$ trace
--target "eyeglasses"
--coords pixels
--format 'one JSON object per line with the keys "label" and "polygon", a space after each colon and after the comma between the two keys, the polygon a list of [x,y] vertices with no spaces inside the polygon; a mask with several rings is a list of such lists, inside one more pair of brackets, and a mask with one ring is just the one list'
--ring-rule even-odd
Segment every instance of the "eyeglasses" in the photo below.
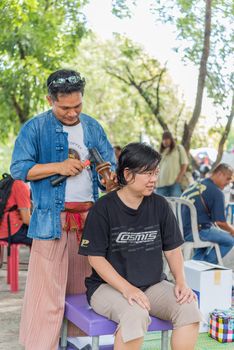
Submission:
{"label": "eyeglasses", "polygon": [[149,179],[153,177],[154,176],[158,177],[160,170],[158,167],[156,170],[148,171],[140,173],[137,174],[142,175],[144,175],[148,177]]}
{"label": "eyeglasses", "polygon": [[58,78],[50,82],[51,83],[47,86],[50,87],[52,84],[54,87],[62,85],[66,83],[69,83],[73,85],[76,84],[81,83],[85,83],[85,79],[80,77],[81,76],[79,76],[74,75],[69,77],[63,78]]}

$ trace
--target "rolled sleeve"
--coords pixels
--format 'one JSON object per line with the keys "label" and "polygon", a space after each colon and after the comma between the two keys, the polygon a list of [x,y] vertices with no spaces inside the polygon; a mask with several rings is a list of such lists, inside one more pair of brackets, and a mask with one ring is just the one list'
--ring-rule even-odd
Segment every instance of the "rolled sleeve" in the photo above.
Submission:
{"label": "rolled sleeve", "polygon": [[11,164],[10,171],[13,178],[17,180],[27,181],[27,175],[29,171],[36,163],[34,162],[29,162],[22,161],[18,162],[14,162]]}

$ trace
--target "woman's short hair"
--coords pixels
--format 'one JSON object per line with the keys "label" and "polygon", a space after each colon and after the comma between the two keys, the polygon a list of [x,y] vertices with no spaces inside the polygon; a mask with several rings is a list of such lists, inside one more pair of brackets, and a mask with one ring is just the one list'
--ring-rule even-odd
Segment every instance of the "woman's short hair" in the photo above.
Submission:
{"label": "woman's short hair", "polygon": [[142,173],[156,169],[161,159],[160,154],[149,145],[145,143],[135,143],[131,143],[127,145],[123,148],[119,158],[118,165],[116,170],[118,181],[120,186],[128,185],[124,176],[124,170],[127,169],[133,174],[133,180],[137,173]]}

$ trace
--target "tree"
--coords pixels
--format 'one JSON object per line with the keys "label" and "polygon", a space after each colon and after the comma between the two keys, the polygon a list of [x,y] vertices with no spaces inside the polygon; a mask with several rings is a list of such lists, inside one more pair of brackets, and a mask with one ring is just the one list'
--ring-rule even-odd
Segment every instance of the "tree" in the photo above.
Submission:
{"label": "tree", "polygon": [[[141,47],[127,38],[116,34],[113,40],[103,42],[93,35],[92,35],[80,44],[78,57],[74,61],[74,65],[79,64],[79,69],[86,78],[87,82],[84,98],[84,111],[93,115],[101,121],[113,144],[119,144],[123,145],[131,141],[139,141],[141,133],[147,133],[152,143],[158,147],[160,136],[159,118],[162,122],[164,127],[168,129],[168,125],[175,130],[181,128],[181,123],[174,117],[181,112],[183,104],[178,100],[177,91],[171,80],[166,68],[161,66],[157,60],[147,55]],[[143,95],[138,95],[140,90]],[[180,116],[183,120],[184,115]]]}
{"label": "tree", "polygon": [[221,136],[220,141],[218,147],[218,152],[216,160],[212,166],[214,168],[219,164],[222,158],[224,147],[224,145],[227,140],[229,133],[231,129],[232,122],[234,117],[234,93],[233,93],[231,105],[231,109],[230,113],[227,117],[227,122],[223,132]]}
{"label": "tree", "polygon": [[[196,101],[192,115],[190,119],[185,125],[183,133],[182,142],[188,151],[190,147],[192,137],[197,123],[201,115],[202,101],[205,86],[208,94],[212,98],[215,103],[225,106],[227,102],[229,91],[233,90],[233,81],[227,68],[230,64],[233,49],[232,44],[232,29],[234,8],[231,0],[208,0],[204,1],[198,0],[156,0],[151,2],[151,8],[156,18],[168,23],[173,23],[176,29],[177,37],[181,41],[182,45],[175,50],[182,52],[185,61],[189,60],[199,67],[199,73],[197,85]],[[130,1],[119,0],[114,1],[114,13],[121,17],[125,16],[126,10],[125,8]],[[137,1],[131,1],[131,6],[136,5]]]}
{"label": "tree", "polygon": [[182,140],[182,143],[187,151],[188,152],[190,148],[191,141],[192,135],[201,113],[203,94],[204,92],[205,82],[207,74],[207,63],[210,51],[210,47],[211,25],[211,0],[206,0],[206,4],[205,17],[204,26],[203,43],[200,63],[199,66],[199,74],[198,78],[197,87],[196,98],[192,116],[188,123],[185,123]]}
{"label": "tree", "polygon": [[44,92],[42,88],[49,73],[53,70],[60,68],[62,64],[75,55],[76,49],[82,37],[85,33],[85,20],[80,11],[86,0],[62,0],[58,1],[50,0],[24,0],[20,1],[14,0],[3,0],[0,4],[0,9],[2,17],[0,39],[0,85],[1,123],[0,130],[2,138],[7,136],[10,130],[17,131],[21,124],[44,107]]}
{"label": "tree", "polygon": [[[130,64],[126,63],[123,67],[125,71],[125,76],[118,72],[116,70],[109,66],[106,68],[107,73],[115,77],[129,86],[135,88],[145,101],[148,106],[153,114],[160,125],[164,130],[168,130],[168,126],[161,115],[160,91],[160,85],[164,74],[167,69],[163,68],[156,73],[152,74],[153,72],[148,71],[149,75],[146,80],[137,81],[137,79],[133,72],[132,72]],[[152,97],[152,91],[155,92]],[[143,68],[146,68],[145,64]]]}

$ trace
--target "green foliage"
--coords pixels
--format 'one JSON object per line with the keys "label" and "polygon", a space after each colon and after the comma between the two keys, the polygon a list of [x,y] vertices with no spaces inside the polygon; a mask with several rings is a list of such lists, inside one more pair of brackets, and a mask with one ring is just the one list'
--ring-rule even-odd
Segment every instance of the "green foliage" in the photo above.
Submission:
{"label": "green foliage", "polygon": [[[219,0],[212,1],[211,16],[211,35],[210,52],[207,67],[207,75],[206,84],[208,95],[213,99],[214,103],[225,105],[229,95],[230,89],[233,89],[233,78],[230,74],[233,46],[233,34],[234,8],[232,0]],[[197,65],[200,65],[202,46],[203,48],[204,25],[205,5],[205,1],[201,0],[197,1],[185,0],[155,0],[153,8],[156,17],[165,22],[169,22],[174,24],[176,29],[177,37],[180,41],[180,45],[175,50],[181,52],[185,60],[191,61]]]}
{"label": "green foliage", "polygon": [[[233,42],[234,7],[232,0],[213,0],[212,3],[211,21],[212,25],[211,30],[211,43],[209,59],[208,60],[206,85],[209,97],[213,99],[215,103],[225,105],[228,96],[234,85],[234,79],[230,72],[232,64]],[[200,65],[202,46],[203,48],[204,24],[205,6],[206,2],[203,0],[155,0],[151,2],[151,10],[155,17],[156,21],[161,20],[162,22],[174,24],[177,37],[180,42],[175,49],[176,52],[180,52],[186,61],[190,61],[197,65]],[[123,8],[122,17],[124,17],[125,12],[130,14],[129,1],[123,0],[121,1],[115,1],[115,10],[120,12]]]}
{"label": "green foliage", "polygon": [[[152,143],[157,146],[161,137],[162,130],[149,107],[133,86],[130,86],[123,81],[106,72],[111,71],[126,79],[130,69],[132,75],[137,82],[145,81],[145,83],[149,88],[148,94],[155,102],[155,85],[150,81],[146,82],[151,77],[158,74],[161,68],[160,63],[152,57],[148,56],[140,46],[125,37],[118,35],[112,40],[103,42],[93,35],[89,37],[82,41],[79,47],[79,53],[73,64],[86,78],[87,83],[84,98],[84,104],[83,111],[95,117],[101,122],[113,144],[117,144],[124,145],[129,142],[139,140],[141,133],[145,133],[149,135]],[[171,81],[169,74],[165,73],[163,77],[160,93],[162,116],[170,125],[172,131],[175,131],[177,123],[176,116],[181,105],[177,97],[177,91]],[[183,120],[187,116],[182,113],[178,127],[178,131],[182,128]]]}
{"label": "green foliage", "polygon": [[135,6],[137,1],[135,0],[128,0],[127,4],[125,0],[112,0],[112,11],[118,18],[122,18],[131,17],[132,13],[131,8]]}
{"label": "green foliage", "polygon": [[227,143],[227,150],[232,151],[234,150],[234,128],[232,128],[230,133],[229,134],[228,140]]}
{"label": "green foliage", "polygon": [[10,166],[12,151],[15,139],[15,137],[11,131],[8,136],[8,137],[7,141],[3,143],[1,141],[0,144],[0,177],[4,172],[9,173],[10,171]]}
{"label": "green foliage", "polygon": [[[160,20],[165,23],[170,23],[174,25],[175,30],[179,44],[174,50],[181,53],[185,61],[190,61],[199,67],[199,77],[197,87],[197,94],[196,103],[192,117],[184,129],[183,138],[182,142],[189,150],[192,134],[194,133],[200,114],[204,84],[206,85],[208,96],[212,98],[215,104],[221,105],[224,110],[230,109],[230,91],[233,91],[234,85],[234,74],[230,72],[233,64],[233,34],[234,12],[233,0],[176,0],[155,0],[150,2],[151,6],[151,10],[155,17],[156,22]],[[120,2],[119,7],[128,6],[128,0]],[[211,28],[210,23],[209,18],[211,18]],[[222,141],[224,135],[221,138]]]}
{"label": "green foliage", "polygon": [[109,138],[113,144],[118,144],[123,145],[133,140],[138,141],[143,122],[139,118],[139,111],[140,107],[138,101],[132,97],[128,87],[125,86],[120,82],[107,74],[106,69],[107,63],[111,65],[119,66],[118,61],[119,50],[116,45],[117,41],[100,42],[93,34],[88,38],[83,40],[79,48],[79,53],[77,59],[74,59],[73,65],[85,76],[87,82],[85,91],[84,100],[83,111],[93,116],[100,121],[107,133]]}
{"label": "green foliage", "polygon": [[9,130],[17,131],[20,125],[25,122],[28,118],[42,110],[45,104],[44,94],[45,96],[45,82],[50,72],[61,67],[70,57],[75,55],[76,49],[82,36],[85,34],[85,20],[79,9],[88,1],[84,0],[62,0],[58,1],[50,0],[1,0],[0,7],[1,14],[4,19],[1,23],[0,42],[0,88],[1,118],[0,131],[2,139],[7,137]]}

